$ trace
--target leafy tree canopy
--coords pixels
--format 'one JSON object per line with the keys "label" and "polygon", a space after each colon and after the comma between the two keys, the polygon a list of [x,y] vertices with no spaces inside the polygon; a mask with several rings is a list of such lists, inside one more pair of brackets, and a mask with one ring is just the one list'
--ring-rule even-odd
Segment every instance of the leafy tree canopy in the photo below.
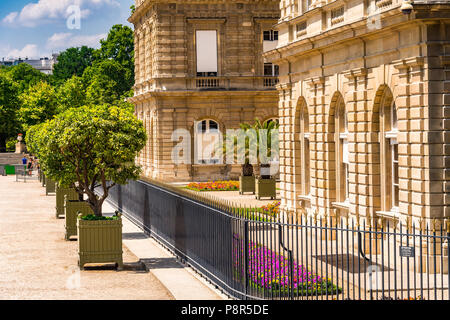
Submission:
{"label": "leafy tree canopy", "polygon": [[52,118],[56,114],[57,108],[57,104],[56,93],[54,87],[45,82],[40,82],[31,87],[19,96],[21,106],[18,112],[18,117],[26,131],[31,126],[45,121]]}
{"label": "leafy tree canopy", "polygon": [[74,76],[68,80],[58,88],[56,95],[57,97],[58,108],[57,112],[59,113],[74,107],[78,107],[82,106],[86,104],[86,94],[84,85],[81,77]]}
{"label": "leafy tree canopy", "polygon": [[[142,121],[136,119],[132,112],[115,106],[100,105],[98,106],[85,106],[68,110],[49,121],[35,132],[33,126],[31,129],[32,133],[29,142],[34,150],[38,150],[38,155],[43,166],[44,173],[62,185],[75,188],[80,195],[87,194],[88,202],[97,217],[102,215],[102,204],[107,197],[110,188],[116,184],[124,184],[131,179],[137,179],[142,171],[134,162],[135,158],[145,145],[147,137]],[[94,191],[99,186],[103,187],[103,195],[97,195]],[[108,180],[112,183],[107,185]]]}
{"label": "leafy tree canopy", "polygon": [[9,79],[4,72],[0,72],[0,152],[4,152],[6,147],[6,139],[17,134],[20,129],[19,123],[17,119],[17,111],[19,107],[18,92],[17,87],[14,82]]}
{"label": "leafy tree canopy", "polygon": [[127,73],[126,76],[129,91],[134,84],[134,33],[132,29],[126,26],[119,24],[113,26],[110,30],[106,39],[100,40],[101,46],[97,53],[99,59],[102,60],[111,59],[118,62],[125,68]]}
{"label": "leafy tree canopy", "polygon": [[129,79],[126,78],[127,73],[125,68],[118,62],[114,60],[102,60],[104,61],[97,62],[91,67],[87,68],[83,75],[83,82],[86,88],[86,95],[88,103],[95,104],[102,104],[104,103],[115,104],[119,101],[123,100],[129,92]]}
{"label": "leafy tree canopy", "polygon": [[38,83],[43,81],[50,82],[51,77],[35,69],[31,65],[24,63],[18,64],[20,65],[10,67],[5,69],[6,73],[11,80],[17,85],[18,92],[22,93]]}
{"label": "leafy tree canopy", "polygon": [[55,64],[53,72],[53,75],[57,81],[62,82],[67,80],[75,76],[82,76],[84,72],[87,67],[91,66],[94,60],[94,49],[86,46],[75,48],[70,48],[60,54],[58,58],[58,63]]}

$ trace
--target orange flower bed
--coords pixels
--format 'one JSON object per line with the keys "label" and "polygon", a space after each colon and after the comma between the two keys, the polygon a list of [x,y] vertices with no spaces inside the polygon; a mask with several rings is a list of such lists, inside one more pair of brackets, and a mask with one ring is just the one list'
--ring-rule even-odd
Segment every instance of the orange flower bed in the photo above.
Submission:
{"label": "orange flower bed", "polygon": [[239,189],[239,182],[237,181],[214,181],[212,182],[190,183],[186,188],[191,190],[198,191],[238,191]]}

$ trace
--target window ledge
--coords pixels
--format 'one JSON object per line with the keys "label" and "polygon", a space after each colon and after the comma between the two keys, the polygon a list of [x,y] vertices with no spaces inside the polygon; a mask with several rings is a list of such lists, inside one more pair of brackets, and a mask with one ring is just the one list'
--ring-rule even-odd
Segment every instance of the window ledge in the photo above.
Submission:
{"label": "window ledge", "polygon": [[344,210],[348,211],[350,207],[350,203],[348,202],[333,202],[332,205],[333,207]]}
{"label": "window ledge", "polygon": [[300,195],[299,194],[298,199],[303,201],[307,201],[311,202],[312,198],[311,195]]}
{"label": "window ledge", "polygon": [[393,218],[398,219],[400,215],[399,212],[400,211],[377,211],[376,214],[382,217],[389,218]]}

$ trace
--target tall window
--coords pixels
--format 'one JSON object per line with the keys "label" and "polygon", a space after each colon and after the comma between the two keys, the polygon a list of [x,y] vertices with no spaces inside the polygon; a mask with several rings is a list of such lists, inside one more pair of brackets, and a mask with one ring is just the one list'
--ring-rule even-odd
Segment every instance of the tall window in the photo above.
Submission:
{"label": "tall window", "polygon": [[279,66],[271,63],[264,63],[264,76],[278,76],[279,74]]}
{"label": "tall window", "polygon": [[336,170],[337,201],[342,202],[349,202],[349,161],[348,138],[348,119],[347,114],[345,110],[345,105],[341,97],[337,104],[337,109],[335,113],[335,134],[336,156],[336,161],[337,165]]}
{"label": "tall window", "polygon": [[220,161],[220,151],[218,146],[221,141],[221,136],[218,123],[212,120],[203,120],[196,123],[195,128],[195,147],[196,163],[205,164],[218,164]]}
{"label": "tall window", "polygon": [[213,77],[217,76],[218,72],[218,60],[217,37],[217,30],[197,30],[196,33],[196,42],[197,72],[197,76]]}
{"label": "tall window", "polygon": [[263,31],[263,40],[266,41],[278,41],[278,31],[272,30],[266,30],[268,31]]}
{"label": "tall window", "polygon": [[395,103],[383,108],[382,117],[384,132],[385,169],[386,178],[385,179],[387,201],[386,205],[390,211],[398,211],[399,203],[399,177],[398,172],[399,168],[398,153],[398,145],[397,136],[398,132],[397,119],[397,111]]}
{"label": "tall window", "polygon": [[300,114],[300,129],[301,151],[301,166],[303,169],[301,183],[302,181],[302,195],[310,195],[310,141],[309,120],[309,116],[307,108],[305,105],[303,105]]}

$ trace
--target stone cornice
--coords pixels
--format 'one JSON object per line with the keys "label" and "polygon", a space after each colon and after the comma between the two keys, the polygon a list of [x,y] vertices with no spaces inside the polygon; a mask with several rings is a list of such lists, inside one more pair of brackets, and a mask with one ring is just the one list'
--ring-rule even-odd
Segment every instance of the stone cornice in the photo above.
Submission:
{"label": "stone cornice", "polygon": [[196,18],[192,17],[192,18],[189,17],[185,20],[189,23],[224,23],[228,20],[224,17],[216,18]]}

